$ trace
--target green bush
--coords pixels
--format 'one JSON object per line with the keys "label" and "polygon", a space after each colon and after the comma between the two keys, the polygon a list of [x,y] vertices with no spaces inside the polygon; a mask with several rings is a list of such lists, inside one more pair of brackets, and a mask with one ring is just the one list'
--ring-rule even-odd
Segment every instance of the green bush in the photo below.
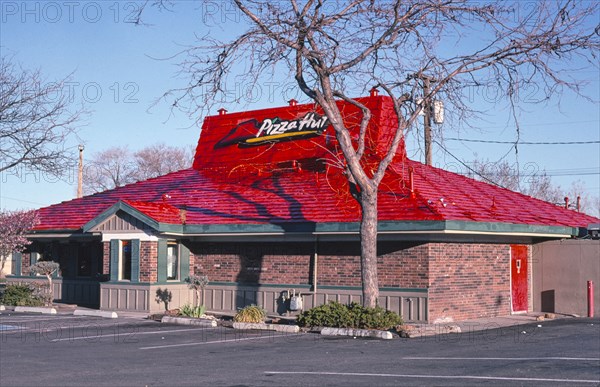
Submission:
{"label": "green bush", "polygon": [[261,323],[265,321],[266,315],[266,311],[263,309],[255,305],[249,305],[238,311],[234,317],[234,322],[255,323]]}
{"label": "green bush", "polygon": [[6,286],[1,299],[0,304],[16,306],[43,306],[45,302],[34,295],[35,289],[28,285],[10,284]]}
{"label": "green bush", "polygon": [[354,302],[348,305],[333,301],[328,303],[308,310],[299,315],[298,322],[299,326],[316,327],[355,328],[364,329],[371,329],[388,330],[398,325],[402,324],[402,320],[398,314],[384,309],[378,306],[374,308],[364,307]]}
{"label": "green bush", "polygon": [[193,306],[189,304],[186,304],[181,307],[179,311],[179,315],[189,317],[200,318],[205,312],[205,308],[203,305],[197,306]]}

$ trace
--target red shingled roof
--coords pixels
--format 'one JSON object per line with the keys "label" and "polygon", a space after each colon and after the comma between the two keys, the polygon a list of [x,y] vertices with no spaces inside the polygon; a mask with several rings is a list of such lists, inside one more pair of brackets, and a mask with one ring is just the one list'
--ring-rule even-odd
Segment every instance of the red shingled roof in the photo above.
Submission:
{"label": "red shingled roof", "polygon": [[[309,138],[254,147],[239,145],[216,146],[216,144],[250,119],[257,119],[249,128],[257,130],[267,117],[278,117],[280,121],[302,120],[311,110],[311,104],[295,107],[271,109],[209,117],[205,121],[193,168],[40,209],[39,214],[41,221],[35,230],[81,230],[83,226],[120,201],[159,223],[205,225],[358,222],[360,214],[359,206],[349,193],[347,181],[339,169],[325,166],[323,159],[332,159],[338,151],[331,128]],[[400,150],[380,187],[379,216],[380,221],[459,221],[552,226],[585,227],[590,223],[598,223],[599,219],[463,176],[406,159],[404,148]],[[369,128],[371,136],[380,139],[367,144],[371,158],[377,158],[381,141],[389,141],[389,128],[393,126],[391,103],[384,97],[360,99],[374,111],[378,124]],[[347,121],[357,122],[354,107],[345,107]]]}

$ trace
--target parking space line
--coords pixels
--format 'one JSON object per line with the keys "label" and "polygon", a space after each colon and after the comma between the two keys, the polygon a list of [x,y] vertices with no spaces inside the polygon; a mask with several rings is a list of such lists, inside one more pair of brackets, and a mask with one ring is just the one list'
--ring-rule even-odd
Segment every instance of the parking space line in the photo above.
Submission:
{"label": "parking space line", "polygon": [[29,318],[22,320],[21,318],[27,316],[19,316],[19,318],[10,318],[6,319],[0,318],[0,323],[26,323],[44,321],[52,321],[72,319],[82,319],[82,317],[74,316],[66,316],[54,315],[55,317],[47,317],[30,316],[33,318]]}
{"label": "parking space line", "polygon": [[600,361],[600,358],[586,358],[564,357],[517,357],[513,358],[503,357],[484,357],[486,358],[478,357],[403,357],[402,360],[479,360],[486,361],[484,360],[501,361],[542,361],[549,360],[572,361]]}
{"label": "parking space line", "polygon": [[563,379],[541,378],[506,377],[484,376],[462,375],[432,375],[398,374],[355,373],[351,372],[346,373],[342,372],[332,372],[288,371],[266,371],[263,373],[270,375],[293,375],[342,376],[356,376],[379,377],[415,378],[426,379],[455,379],[478,380],[491,380],[512,381],[535,382],[575,383],[585,383],[596,384],[600,383],[600,380]]}
{"label": "parking space line", "polygon": [[110,334],[102,335],[88,336],[72,338],[67,338],[55,339],[51,342],[69,341],[78,340],[87,340],[105,337],[130,336],[146,335],[161,334],[169,333],[186,332],[193,331],[206,330],[206,328],[195,328],[191,329],[186,329],[168,330],[162,331],[140,332],[130,332]]}
{"label": "parking space line", "polygon": [[222,343],[235,342],[254,340],[265,339],[272,339],[276,338],[283,337],[297,336],[302,334],[287,334],[285,335],[275,335],[261,336],[245,338],[227,339],[202,342],[190,343],[176,344],[156,346],[145,347],[141,347],[138,349],[143,350],[156,349],[169,348],[201,345]]}

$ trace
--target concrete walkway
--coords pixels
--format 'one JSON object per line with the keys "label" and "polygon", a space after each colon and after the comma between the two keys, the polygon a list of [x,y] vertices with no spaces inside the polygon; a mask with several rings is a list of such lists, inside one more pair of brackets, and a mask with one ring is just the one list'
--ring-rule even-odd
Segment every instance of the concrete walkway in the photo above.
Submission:
{"label": "concrete walkway", "polygon": [[518,314],[505,316],[482,318],[467,320],[456,322],[446,322],[435,324],[415,324],[407,323],[401,328],[399,333],[402,337],[413,338],[438,335],[442,334],[475,332],[493,329],[511,327],[520,325],[536,323],[542,325],[545,321],[549,321],[557,319],[572,318],[576,316],[559,314],[532,313],[528,314]]}

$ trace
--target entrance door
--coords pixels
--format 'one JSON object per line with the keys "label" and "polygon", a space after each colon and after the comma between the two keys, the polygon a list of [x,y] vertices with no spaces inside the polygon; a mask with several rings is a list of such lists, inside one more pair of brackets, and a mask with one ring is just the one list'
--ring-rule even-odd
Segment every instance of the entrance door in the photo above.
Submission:
{"label": "entrance door", "polygon": [[511,245],[511,284],[512,306],[512,311],[515,312],[527,311],[528,307],[528,261],[527,263],[528,251],[527,246],[521,245]]}

